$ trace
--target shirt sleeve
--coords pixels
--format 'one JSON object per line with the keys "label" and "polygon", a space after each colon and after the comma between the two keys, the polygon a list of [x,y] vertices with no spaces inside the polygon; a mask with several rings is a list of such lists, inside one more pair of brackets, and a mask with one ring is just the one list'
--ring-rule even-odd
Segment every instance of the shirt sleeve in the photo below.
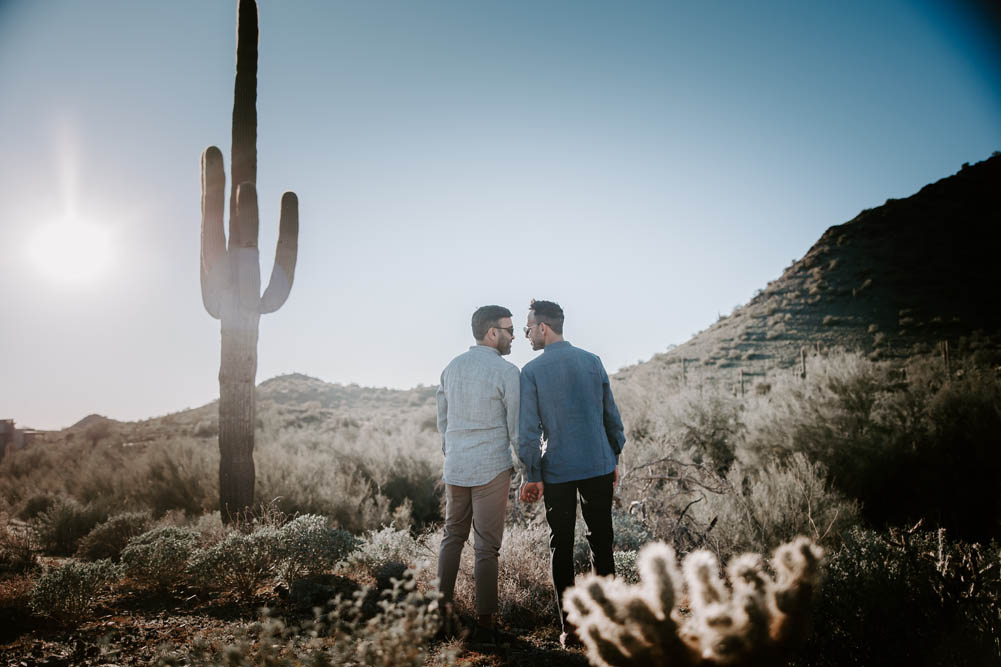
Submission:
{"label": "shirt sleeve", "polygon": [[519,457],[519,429],[520,391],[520,372],[512,363],[505,371],[503,378],[504,401],[506,412],[507,431],[511,448],[515,457]]}
{"label": "shirt sleeve", "polygon": [[603,397],[603,424],[610,447],[617,459],[625,443],[624,429],[618,409],[615,403],[606,371],[602,365],[601,370]]}
{"label": "shirt sleeve", "polygon": [[442,453],[445,454],[445,445],[447,426],[447,400],[444,388],[444,371],[441,376],[439,385],[436,393],[437,415],[437,425],[441,439]]}
{"label": "shirt sleeve", "polygon": [[528,369],[523,369],[520,379],[519,438],[519,458],[522,468],[524,478],[526,482],[537,482],[542,481],[541,467],[541,439],[542,429],[538,403],[537,386],[534,378]]}

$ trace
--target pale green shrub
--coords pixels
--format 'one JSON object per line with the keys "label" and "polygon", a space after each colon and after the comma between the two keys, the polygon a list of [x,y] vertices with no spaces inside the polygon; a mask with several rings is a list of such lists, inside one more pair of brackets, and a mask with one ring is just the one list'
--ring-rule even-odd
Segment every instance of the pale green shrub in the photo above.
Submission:
{"label": "pale green shrub", "polygon": [[187,560],[187,576],[195,583],[203,587],[232,590],[242,597],[251,597],[259,586],[269,578],[275,561],[275,550],[279,540],[278,531],[272,528],[262,528],[249,535],[236,532],[228,535],[216,544],[194,551]]}
{"label": "pale green shrub", "polygon": [[[587,648],[589,661],[595,665],[652,665],[688,666],[721,664],[742,665],[778,665],[803,638],[813,596],[819,583],[822,550],[804,537],[777,549],[771,564],[777,576],[772,580],[758,555],[747,554],[731,561],[728,568],[729,588],[722,581],[715,556],[707,551],[692,552],[683,563],[683,579],[672,549],[662,543],[649,544],[639,555],[640,583],[632,586],[615,578],[590,575],[564,593],[569,619]],[[686,618],[679,610],[687,590],[690,613]]]}
{"label": "pale green shrub", "polygon": [[101,560],[90,563],[68,562],[41,575],[30,593],[29,604],[32,610],[39,615],[52,617],[62,620],[72,620],[82,618],[92,605],[96,594],[118,576],[117,568],[108,560]]}
{"label": "pale green shrub", "polygon": [[639,581],[638,560],[638,555],[637,551],[629,550],[631,551],[615,551],[613,555],[615,566],[616,576],[629,583],[636,583]]}
{"label": "pale green shrub", "polygon": [[121,555],[123,573],[140,586],[158,589],[166,589],[179,582],[185,573],[188,560],[198,546],[199,534],[193,530],[172,526],[166,526],[148,531],[130,540]]}
{"label": "pale green shrub", "polygon": [[390,563],[402,563],[410,565],[415,565],[415,556],[418,550],[417,543],[408,530],[401,530],[388,526],[379,530],[366,533],[355,551],[349,556],[350,565],[363,567],[373,574],[380,566]]}
{"label": "pale green shrub", "polygon": [[347,557],[358,545],[358,541],[349,532],[329,527],[325,518],[317,515],[303,515],[294,519],[277,530],[274,551],[275,568],[280,580],[288,586],[296,579],[325,571]]}
{"label": "pale green shrub", "polygon": [[120,558],[121,552],[132,538],[142,534],[150,528],[151,518],[148,513],[140,512],[130,512],[113,516],[103,523],[99,524],[80,541],[77,551],[77,556],[89,560],[110,559],[117,562]]}
{"label": "pale green shrub", "polygon": [[613,508],[612,513],[614,544],[615,548],[624,551],[637,551],[646,544],[654,540],[654,536],[643,520],[636,516],[620,509]]}

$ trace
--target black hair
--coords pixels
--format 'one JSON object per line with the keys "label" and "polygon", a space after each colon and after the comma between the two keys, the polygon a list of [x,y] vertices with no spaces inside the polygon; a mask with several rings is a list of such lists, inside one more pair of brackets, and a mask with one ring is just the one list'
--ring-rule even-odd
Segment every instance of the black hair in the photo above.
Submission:
{"label": "black hair", "polygon": [[562,335],[563,331],[564,313],[561,307],[556,302],[541,300],[532,300],[530,306],[530,310],[534,313],[536,321],[544,323],[552,329],[557,334]]}
{"label": "black hair", "polygon": [[479,341],[485,337],[490,328],[495,327],[499,324],[499,320],[506,317],[511,317],[512,313],[507,308],[496,305],[489,305],[478,308],[474,313],[471,320],[472,333],[475,339]]}

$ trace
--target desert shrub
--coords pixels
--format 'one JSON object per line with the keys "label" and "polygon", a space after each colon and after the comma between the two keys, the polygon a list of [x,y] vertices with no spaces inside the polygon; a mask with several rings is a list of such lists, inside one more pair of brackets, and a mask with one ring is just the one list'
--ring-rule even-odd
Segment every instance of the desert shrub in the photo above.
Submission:
{"label": "desert shrub", "polygon": [[6,516],[0,513],[0,576],[26,574],[36,570],[39,566],[30,534],[24,530],[13,530],[7,525]]}
{"label": "desert shrub", "polygon": [[325,518],[317,515],[304,515],[295,518],[277,530],[277,538],[274,549],[275,567],[280,580],[288,586],[297,578],[320,573],[330,568],[353,552],[358,545],[358,541],[346,531],[329,527]]}
{"label": "desert shrub", "polygon": [[48,509],[37,516],[35,526],[43,552],[57,555],[69,555],[74,553],[80,540],[85,536],[99,523],[107,519],[107,513],[90,505],[85,505],[70,497],[59,496]]}
{"label": "desert shrub", "polygon": [[167,589],[179,581],[184,575],[188,559],[198,546],[199,534],[193,530],[174,526],[167,526],[153,529],[131,539],[121,554],[123,573],[137,584],[144,587],[159,589]]}
{"label": "desert shrub", "polygon": [[1001,664],[1001,604],[1001,582],[996,544],[990,550],[961,542],[947,543],[942,534],[928,533],[898,534],[855,528],[847,533],[842,547],[830,557],[813,617],[814,634],[808,639],[799,665],[823,666],[892,664],[973,666]]}
{"label": "desert shrub", "polygon": [[802,451],[810,460],[823,463],[834,486],[845,495],[860,500],[865,518],[876,526],[911,523],[923,517],[965,539],[986,540],[1001,535],[1001,497],[994,491],[1001,483],[1001,382],[995,374],[964,367],[957,376],[947,377],[938,358],[911,359],[902,372],[886,364],[874,364],[857,355],[837,355],[829,359],[811,359],[806,381],[787,381],[764,402],[747,411],[748,433],[745,457],[756,466]]}
{"label": "desert shrub", "polygon": [[189,526],[194,530],[199,533],[203,544],[210,544],[219,541],[235,529],[223,524],[220,510],[202,514]]}
{"label": "desert shrub", "polygon": [[366,533],[357,548],[349,557],[349,561],[352,566],[363,567],[373,574],[380,566],[390,563],[403,563],[409,565],[414,565],[418,547],[417,542],[409,530],[396,528],[388,526],[379,530]]}
{"label": "desert shrub", "polygon": [[390,508],[394,510],[406,501],[410,501],[415,530],[421,530],[429,523],[442,521],[441,506],[443,494],[443,487],[440,481],[440,467],[432,464],[429,460],[401,454],[393,459],[385,472],[377,471],[373,473],[379,486],[380,492],[390,500]]}
{"label": "desert shrub", "polygon": [[259,586],[269,578],[275,560],[274,552],[279,540],[278,531],[272,528],[262,528],[248,535],[237,532],[229,534],[216,544],[194,551],[187,560],[187,574],[191,581],[206,588],[219,588],[232,590],[242,597],[251,597]]}
{"label": "desert shrub", "polygon": [[82,618],[90,608],[97,593],[117,576],[117,568],[108,560],[101,560],[90,563],[68,562],[41,575],[30,593],[29,603],[32,610],[39,615],[52,617],[62,620],[72,620]]}
{"label": "desert shrub", "polygon": [[740,413],[740,401],[717,391],[708,391],[689,395],[680,417],[681,441],[683,446],[691,451],[694,463],[700,463],[705,459],[711,460],[719,470],[724,471],[732,464],[743,429]]}
{"label": "desert shrub", "polygon": [[363,465],[354,457],[341,454],[317,443],[308,440],[300,443],[284,443],[282,447],[273,446],[263,448],[259,455],[254,456],[259,460],[255,494],[258,498],[274,498],[279,509],[286,515],[315,514],[329,517],[339,527],[357,534],[389,524],[392,520],[391,500],[380,492]]}
{"label": "desert shrub", "polygon": [[638,552],[633,550],[627,551],[617,551],[613,553],[616,576],[629,583],[637,583],[639,580],[639,575],[637,561]]}
{"label": "desert shrub", "polygon": [[[499,614],[505,621],[519,627],[530,627],[534,625],[550,623],[555,619],[556,609],[552,583],[549,547],[549,531],[546,525],[511,525],[506,528],[500,552],[499,587]],[[463,581],[469,601],[474,598],[472,576],[465,577],[460,575],[459,580]]]}
{"label": "desert shrub", "polygon": [[139,486],[133,490],[139,501],[148,506],[156,518],[171,510],[182,510],[188,516],[195,516],[211,510],[218,505],[218,475],[212,471],[218,470],[218,452],[213,448],[207,448],[204,443],[193,440],[178,440],[150,450],[141,462],[142,468],[136,478]]}
{"label": "desert shrub", "polygon": [[57,495],[50,493],[36,493],[27,497],[22,503],[17,515],[18,518],[24,520],[32,520],[36,518],[41,514],[49,510],[55,503],[57,499]]}
{"label": "desert shrub", "polygon": [[77,556],[89,560],[109,559],[115,562],[119,560],[122,551],[130,539],[143,533],[150,528],[151,520],[149,514],[142,512],[131,512],[114,515],[106,521],[98,525],[80,540],[77,550]]}
{"label": "desert shrub", "polygon": [[614,548],[623,551],[637,551],[647,543],[654,540],[654,536],[643,520],[636,516],[620,509],[613,508],[612,515],[614,542]]}
{"label": "desert shrub", "polygon": [[727,476],[728,487],[725,493],[706,493],[704,502],[694,504],[691,510],[705,521],[715,522],[714,536],[718,541],[717,548],[727,556],[749,551],[768,551],[798,535],[806,534],[822,544],[834,543],[843,531],[858,521],[857,503],[845,499],[837,491],[830,489],[826,481],[826,472],[822,464],[810,462],[804,454],[797,453],[786,461],[768,464],[762,471],[750,472],[736,465]]}
{"label": "desert shrub", "polygon": [[415,584],[415,575],[409,571],[404,577],[396,581],[392,590],[384,591],[374,613],[368,601],[373,594],[367,587],[359,590],[349,599],[338,598],[326,608],[315,608],[315,617],[298,625],[288,625],[266,608],[261,622],[245,626],[236,643],[219,650],[203,643],[179,650],[162,650],[156,665],[192,664],[207,665],[365,665],[383,667],[410,666],[419,667],[428,663],[430,642],[440,625],[436,592],[422,593]]}

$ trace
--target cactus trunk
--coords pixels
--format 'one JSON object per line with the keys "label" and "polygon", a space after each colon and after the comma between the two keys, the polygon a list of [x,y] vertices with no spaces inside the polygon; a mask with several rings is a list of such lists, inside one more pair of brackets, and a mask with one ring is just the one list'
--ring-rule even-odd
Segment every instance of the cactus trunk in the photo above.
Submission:
{"label": "cactus trunk", "polygon": [[240,0],[238,8],[237,70],[234,97],[232,136],[230,218],[228,245],[223,226],[225,178],[221,152],[215,146],[207,148],[202,157],[201,283],[203,303],[208,313],[221,321],[221,346],[219,419],[220,474],[220,509],[224,521],[231,522],[253,506],[255,477],[253,454],[256,417],[255,387],[259,320],[261,314],[275,311],[282,306],[290,293],[297,256],[298,232],[297,197],[288,191],[282,197],[279,235],[274,266],[269,284],[262,298],[258,246],[258,206],[256,188],[256,92],[258,25],[257,6],[255,0]]}
{"label": "cactus trunk", "polygon": [[228,518],[253,506],[255,474],[253,455],[256,417],[255,384],[257,358],[258,314],[246,312],[222,319],[222,350],[220,371],[219,434],[220,462],[219,475],[220,505],[222,516]]}

